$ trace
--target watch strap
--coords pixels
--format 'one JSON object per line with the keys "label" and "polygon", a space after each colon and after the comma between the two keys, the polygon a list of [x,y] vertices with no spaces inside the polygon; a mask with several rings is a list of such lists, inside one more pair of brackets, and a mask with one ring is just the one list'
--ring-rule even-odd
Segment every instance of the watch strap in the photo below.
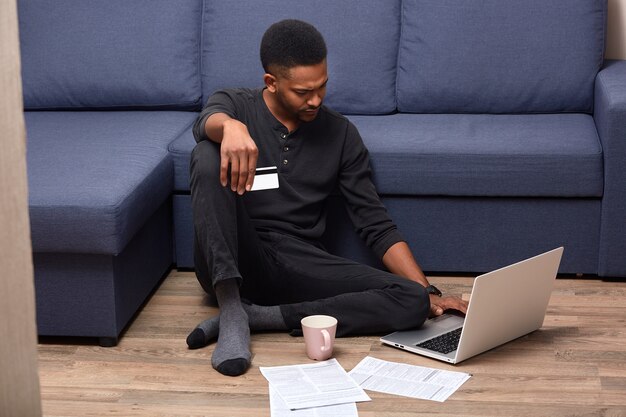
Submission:
{"label": "watch strap", "polygon": [[433,295],[439,296],[440,297],[442,296],[442,292],[436,287],[433,285],[428,285],[426,288],[427,293]]}

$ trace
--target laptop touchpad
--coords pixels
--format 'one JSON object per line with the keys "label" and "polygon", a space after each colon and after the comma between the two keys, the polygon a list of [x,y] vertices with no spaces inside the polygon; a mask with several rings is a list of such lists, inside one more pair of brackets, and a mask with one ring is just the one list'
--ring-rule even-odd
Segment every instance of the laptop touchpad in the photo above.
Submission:
{"label": "laptop touchpad", "polygon": [[464,318],[456,315],[445,314],[426,321],[423,327],[425,329],[427,328],[432,331],[441,332],[445,332],[456,328],[463,325]]}

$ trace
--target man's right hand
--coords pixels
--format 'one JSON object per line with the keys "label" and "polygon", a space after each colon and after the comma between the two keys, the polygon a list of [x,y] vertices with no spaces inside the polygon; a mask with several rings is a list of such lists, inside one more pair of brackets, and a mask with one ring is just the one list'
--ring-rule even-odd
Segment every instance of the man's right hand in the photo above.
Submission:
{"label": "man's right hand", "polygon": [[221,157],[220,172],[220,182],[225,188],[228,184],[228,176],[230,170],[230,185],[232,190],[242,196],[246,191],[250,191],[254,180],[255,173],[258,156],[258,149],[254,141],[251,137],[246,126],[238,120],[233,119],[223,120],[223,131],[220,150]]}
{"label": "man's right hand", "polygon": [[431,308],[430,317],[440,316],[447,310],[456,310],[464,314],[466,314],[468,306],[468,302],[459,297],[455,296],[448,296],[440,297],[436,295],[430,294],[430,300]]}

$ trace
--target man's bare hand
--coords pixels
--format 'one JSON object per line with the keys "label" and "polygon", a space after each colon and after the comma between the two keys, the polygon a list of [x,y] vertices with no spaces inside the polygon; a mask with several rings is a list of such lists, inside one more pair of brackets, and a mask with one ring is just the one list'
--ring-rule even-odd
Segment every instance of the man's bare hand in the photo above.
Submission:
{"label": "man's bare hand", "polygon": [[464,314],[467,312],[468,302],[458,297],[454,296],[448,296],[440,297],[436,295],[430,294],[430,300],[431,307],[430,309],[430,317],[438,316],[442,315],[446,310],[458,310]]}
{"label": "man's bare hand", "polygon": [[254,180],[255,172],[258,156],[258,149],[244,124],[236,120],[231,119],[225,122],[223,126],[223,135],[220,150],[221,155],[220,176],[221,185],[225,187],[228,185],[228,174],[230,168],[230,185],[232,190],[242,196],[246,191],[250,191]]}

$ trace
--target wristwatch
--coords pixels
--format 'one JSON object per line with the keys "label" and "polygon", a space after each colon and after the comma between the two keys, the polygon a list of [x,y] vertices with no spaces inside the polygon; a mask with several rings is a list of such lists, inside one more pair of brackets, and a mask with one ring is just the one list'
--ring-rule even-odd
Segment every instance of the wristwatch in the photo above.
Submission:
{"label": "wristwatch", "polygon": [[442,292],[436,287],[433,285],[428,285],[426,288],[427,293],[430,295],[435,295],[440,297],[442,296]]}

